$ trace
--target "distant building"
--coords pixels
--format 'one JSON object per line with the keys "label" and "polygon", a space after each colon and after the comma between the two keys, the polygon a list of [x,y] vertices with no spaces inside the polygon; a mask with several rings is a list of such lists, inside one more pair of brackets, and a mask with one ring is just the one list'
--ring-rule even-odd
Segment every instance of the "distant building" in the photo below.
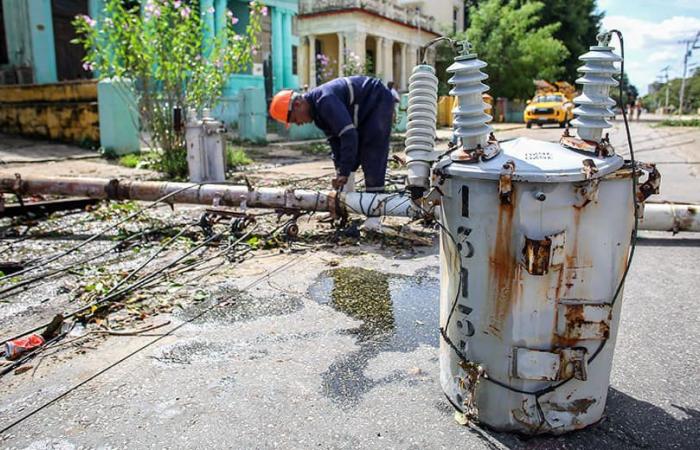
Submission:
{"label": "distant building", "polygon": [[[342,68],[351,52],[356,55],[361,63],[368,63],[368,73],[386,81],[394,81],[400,89],[406,89],[408,78],[413,68],[419,61],[419,51],[424,44],[440,35],[434,18],[422,12],[419,6],[402,6],[398,0],[300,0],[297,30],[301,40],[298,61],[298,71],[300,75],[300,84],[315,87],[321,80],[322,63],[317,57],[322,54],[332,62],[328,68],[333,76],[344,75]],[[432,49],[428,58],[435,58]]]}
{"label": "distant building", "polygon": [[660,90],[664,85],[663,83],[657,81],[652,83],[648,85],[648,95],[650,95],[654,94]]}
{"label": "distant building", "polygon": [[411,0],[398,0],[398,5],[410,8],[418,8],[421,13],[434,17],[437,31],[442,34],[451,34],[464,31],[465,15],[465,9],[464,0],[425,0],[421,1]]}
{"label": "distant building", "polygon": [[[140,145],[133,118],[116,94],[101,82],[99,89],[92,73],[83,69],[82,59],[85,55],[83,48],[69,42],[76,37],[72,22],[77,14],[86,14],[97,19],[102,13],[105,0],[0,0],[0,131],[75,142],[100,141],[103,147],[126,151],[138,150]],[[271,13],[263,18],[260,51],[254,56],[254,63],[248,71],[231,76],[214,115],[228,123],[238,123],[241,103],[239,93],[242,89],[251,88],[260,91],[251,97],[265,109],[264,100],[283,87],[298,88],[299,82],[295,61],[299,40],[293,33],[293,22],[297,12],[298,0],[264,0]],[[214,8],[215,13],[208,18],[210,33],[203,39],[214,39],[224,26],[226,9],[230,9],[240,20],[236,27],[238,32],[244,32],[248,22],[249,0],[198,0],[202,12]],[[256,133],[255,140],[265,136],[264,115]],[[138,4],[140,0],[127,0]],[[252,113],[245,111],[246,118]]]}

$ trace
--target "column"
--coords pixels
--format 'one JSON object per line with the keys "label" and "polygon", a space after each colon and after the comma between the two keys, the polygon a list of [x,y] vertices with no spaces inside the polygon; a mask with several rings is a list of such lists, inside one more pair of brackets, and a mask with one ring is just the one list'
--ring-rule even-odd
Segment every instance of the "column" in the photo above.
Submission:
{"label": "column", "polygon": [[400,73],[400,83],[399,85],[401,90],[406,90],[408,86],[407,85],[407,79],[408,81],[407,72],[407,43],[400,43],[401,48]]}
{"label": "column", "polygon": [[282,12],[283,46],[283,88],[292,88],[294,84],[293,82],[292,59],[292,23],[290,10]]}
{"label": "column", "polygon": [[203,23],[202,42],[204,54],[207,58],[210,56],[213,49],[213,45],[215,37],[216,28],[214,15],[207,13],[209,9],[214,7],[214,0],[200,0],[200,10],[204,13],[202,19]]}
{"label": "column", "polygon": [[342,68],[345,62],[345,43],[344,43],[346,35],[345,33],[337,33],[338,41],[338,59],[337,63],[338,65],[338,76],[344,76]]}
{"label": "column", "polygon": [[309,88],[316,87],[316,50],[315,52],[316,42],[315,35],[308,35],[308,82]]}
{"label": "column", "polygon": [[384,38],[384,60],[383,65],[384,71],[383,75],[384,79],[387,83],[394,80],[393,63],[394,65],[393,56],[393,47],[394,41],[390,39]]}
{"label": "column", "polygon": [[359,63],[364,65],[366,58],[366,40],[367,34],[363,32],[354,31],[356,32],[346,33],[346,51],[348,55],[352,52],[359,57]]}
{"label": "column", "polygon": [[406,72],[409,77],[412,72],[414,67],[418,64],[418,46],[414,45],[407,45],[407,52],[408,56],[406,61],[407,63]]}
{"label": "column", "polygon": [[215,15],[214,19],[215,23],[214,27],[216,36],[221,38],[224,34],[226,27],[226,22],[227,0],[215,0]]}
{"label": "column", "polygon": [[55,49],[53,26],[51,0],[27,0],[28,5],[27,9],[29,20],[30,36],[32,60],[34,71],[34,81],[39,84],[46,83],[53,83],[57,81],[57,73]]}
{"label": "column", "polygon": [[272,7],[271,25],[272,27],[272,64],[273,86],[273,91],[277,92],[283,88],[284,82],[283,41],[284,43],[283,36],[282,17],[280,9],[277,7]]}
{"label": "column", "polygon": [[375,38],[376,42],[375,47],[376,48],[374,66],[375,64],[375,74],[377,78],[384,79],[384,38],[376,36]]}

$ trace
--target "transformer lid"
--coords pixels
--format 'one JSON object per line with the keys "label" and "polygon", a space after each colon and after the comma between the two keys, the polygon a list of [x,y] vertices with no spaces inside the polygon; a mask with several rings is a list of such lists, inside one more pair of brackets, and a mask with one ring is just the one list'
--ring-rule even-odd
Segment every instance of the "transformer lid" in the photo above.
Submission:
{"label": "transformer lid", "polygon": [[[477,163],[468,163],[454,159],[453,164],[445,165],[443,170],[449,174],[458,177],[493,180],[497,180],[504,171],[504,165],[511,160],[515,166],[512,176],[512,181],[529,182],[545,182],[550,183],[583,181],[587,179],[603,177],[621,168],[625,161],[620,155],[614,155],[607,157],[600,157],[584,151],[574,151],[559,144],[526,138],[519,138],[500,143],[501,152],[490,160]],[[592,161],[594,165],[594,171],[590,171],[592,166],[588,160]]]}

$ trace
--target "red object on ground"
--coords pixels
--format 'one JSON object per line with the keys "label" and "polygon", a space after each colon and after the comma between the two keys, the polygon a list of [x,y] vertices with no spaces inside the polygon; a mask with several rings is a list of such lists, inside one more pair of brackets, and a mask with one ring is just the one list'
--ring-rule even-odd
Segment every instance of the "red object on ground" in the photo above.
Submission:
{"label": "red object on ground", "polygon": [[33,334],[27,337],[13,340],[14,341],[8,341],[5,345],[5,355],[7,359],[14,360],[18,358],[23,354],[44,344],[45,342],[44,338],[37,334]]}

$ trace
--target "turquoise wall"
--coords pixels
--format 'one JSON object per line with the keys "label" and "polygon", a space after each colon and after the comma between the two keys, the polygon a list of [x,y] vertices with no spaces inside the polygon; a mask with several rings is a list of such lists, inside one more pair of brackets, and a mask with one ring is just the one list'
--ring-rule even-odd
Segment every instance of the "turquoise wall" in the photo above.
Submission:
{"label": "turquoise wall", "polygon": [[133,108],[134,103],[133,95],[130,89],[130,82],[107,79],[98,82],[98,109],[100,129],[100,143],[102,148],[118,154],[123,154],[137,152],[140,148],[139,118],[137,112]]}
{"label": "turquoise wall", "polygon": [[[28,65],[33,67],[35,82],[40,84],[57,82],[56,61],[51,10],[51,0],[1,0],[3,4],[4,17],[10,64],[19,66]],[[297,89],[299,85],[298,76],[293,74],[292,59],[292,45],[299,45],[299,38],[292,35],[292,20],[298,9],[298,2],[294,0],[267,0],[271,24],[271,38],[273,69],[272,82],[274,92],[285,88]],[[248,103],[261,100],[261,105],[243,108],[247,111],[254,110],[256,115],[255,126],[243,128],[254,130],[253,134],[240,137],[255,141],[265,140],[266,129],[260,126],[259,114],[262,108],[266,109],[264,90],[265,83],[262,75],[253,75],[251,67],[245,72],[232,76],[226,85],[220,102],[214,109],[215,116],[228,124],[238,124],[241,111],[240,102],[244,97]],[[103,146],[108,148],[138,150],[138,140],[133,136],[125,139],[124,132],[137,133],[133,127],[121,125],[133,122],[127,107],[107,81],[98,88],[100,100],[115,111],[109,113],[108,108],[100,107],[100,115],[104,138]],[[203,12],[214,6],[215,15],[206,15],[208,28],[203,34],[203,39],[208,42],[221,33],[226,23],[226,8],[231,9],[240,20],[236,27],[238,32],[244,32],[249,20],[248,13],[248,0],[199,0]],[[88,0],[89,14],[98,18],[103,8],[104,0]],[[249,89],[259,89],[258,94],[252,94]],[[238,95],[242,89],[246,89],[245,96]],[[112,130],[108,122],[115,122]]]}
{"label": "turquoise wall", "polygon": [[3,0],[4,21],[10,64],[14,66],[33,66],[34,81],[40,84],[57,82],[57,77],[53,30],[53,24],[51,12],[51,0]]}

